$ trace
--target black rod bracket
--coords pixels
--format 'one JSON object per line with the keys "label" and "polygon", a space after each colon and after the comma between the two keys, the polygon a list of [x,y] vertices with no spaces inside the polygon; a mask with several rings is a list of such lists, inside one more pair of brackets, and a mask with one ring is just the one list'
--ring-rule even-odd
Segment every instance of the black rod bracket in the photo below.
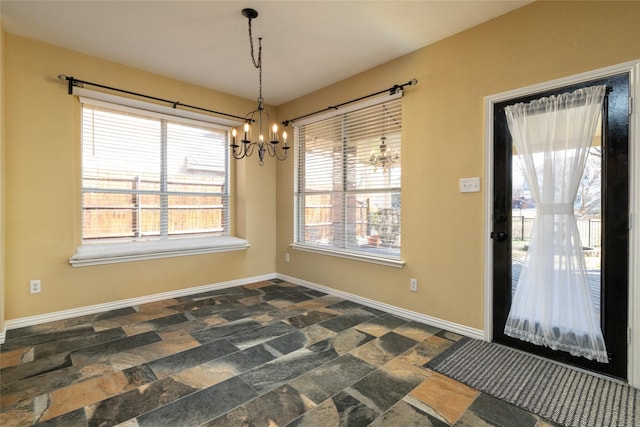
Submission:
{"label": "black rod bracket", "polygon": [[367,95],[339,104],[332,106],[327,107],[327,108],[303,115],[295,118],[282,121],[283,126],[287,127],[289,124],[301,119],[305,118],[328,111],[333,110],[337,110],[341,107],[356,102],[376,96],[387,92],[391,95],[394,95],[403,90],[407,86],[414,86],[418,84],[418,80],[414,78],[408,82],[400,85],[397,84],[387,89],[383,90]]}

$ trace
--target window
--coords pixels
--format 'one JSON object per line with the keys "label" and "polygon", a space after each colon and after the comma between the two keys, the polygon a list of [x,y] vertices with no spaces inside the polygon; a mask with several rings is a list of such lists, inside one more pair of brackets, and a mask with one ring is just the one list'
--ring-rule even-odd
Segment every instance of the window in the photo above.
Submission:
{"label": "window", "polygon": [[[111,255],[116,247],[116,257],[131,257],[132,253],[162,253],[191,252],[231,243],[229,212],[229,186],[228,127],[138,109],[81,97],[82,107],[82,249],[91,252],[90,258],[97,256],[91,246],[101,247]],[[81,249],[72,259],[72,263],[83,257]],[[224,238],[217,243],[212,243],[219,237]],[[204,241],[195,237],[208,237]]]}
{"label": "window", "polygon": [[296,162],[297,180],[295,190],[296,205],[295,246],[301,249],[327,251],[341,256],[345,255],[368,259],[382,259],[399,260],[401,241],[401,203],[400,199],[401,183],[400,155],[402,122],[402,105],[400,95],[395,95],[354,107],[348,111],[296,125]]}

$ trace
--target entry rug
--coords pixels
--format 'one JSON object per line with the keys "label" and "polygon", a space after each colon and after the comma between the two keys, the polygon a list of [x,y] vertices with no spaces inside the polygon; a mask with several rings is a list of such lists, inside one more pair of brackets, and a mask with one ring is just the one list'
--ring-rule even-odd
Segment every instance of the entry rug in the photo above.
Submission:
{"label": "entry rug", "polygon": [[427,363],[426,367],[474,388],[560,424],[570,426],[619,426],[640,427],[640,391],[623,384],[599,377],[545,360],[501,345],[468,338],[464,338],[449,349]]}

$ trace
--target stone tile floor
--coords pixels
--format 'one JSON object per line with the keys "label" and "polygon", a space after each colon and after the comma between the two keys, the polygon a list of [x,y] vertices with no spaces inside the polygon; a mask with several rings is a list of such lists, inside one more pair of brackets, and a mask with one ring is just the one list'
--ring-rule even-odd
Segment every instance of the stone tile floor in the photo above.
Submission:
{"label": "stone tile floor", "polygon": [[553,425],[543,419],[423,367],[462,336],[293,284],[275,280],[177,298],[9,331],[0,353],[0,423],[3,427],[32,425],[53,426],[172,426],[324,426],[539,426]]}

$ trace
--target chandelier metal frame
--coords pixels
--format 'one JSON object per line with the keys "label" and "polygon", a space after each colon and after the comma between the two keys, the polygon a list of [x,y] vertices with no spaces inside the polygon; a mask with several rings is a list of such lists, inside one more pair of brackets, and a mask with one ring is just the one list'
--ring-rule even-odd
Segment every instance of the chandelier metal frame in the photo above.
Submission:
{"label": "chandelier metal frame", "polygon": [[[287,135],[286,131],[282,132],[283,145],[279,147],[280,141],[277,124],[274,123],[268,131],[266,142],[263,132],[263,122],[270,123],[270,117],[268,112],[264,107],[264,99],[262,95],[262,73],[263,69],[262,60],[262,37],[258,37],[258,50],[257,61],[255,55],[251,21],[257,17],[258,13],[256,10],[249,8],[242,9],[242,15],[248,19],[248,31],[249,35],[251,56],[254,67],[259,70],[259,95],[257,99],[257,108],[249,113],[244,117],[243,136],[240,140],[241,144],[237,144],[237,133],[236,129],[232,129],[232,141],[230,145],[232,150],[232,154],[235,159],[240,159],[251,156],[257,150],[260,165],[264,164],[265,154],[278,160],[286,160],[288,151],[290,148],[287,144]],[[257,141],[251,141],[252,133],[252,125],[257,122],[258,133]]]}

